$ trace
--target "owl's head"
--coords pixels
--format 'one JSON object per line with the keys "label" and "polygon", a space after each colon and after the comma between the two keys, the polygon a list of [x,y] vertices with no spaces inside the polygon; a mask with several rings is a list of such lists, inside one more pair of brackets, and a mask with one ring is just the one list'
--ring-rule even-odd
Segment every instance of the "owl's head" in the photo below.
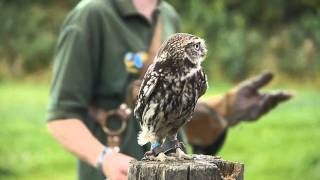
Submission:
{"label": "owl's head", "polygon": [[205,58],[207,54],[207,49],[204,40],[198,37],[194,36],[192,36],[190,40],[186,40],[186,41],[183,47],[185,52],[184,55],[185,59],[188,59],[191,63],[196,64],[200,64]]}
{"label": "owl's head", "polygon": [[163,55],[165,56],[164,59],[170,59],[183,60],[187,59],[189,61],[193,64],[199,64],[203,61],[207,54],[207,49],[205,43],[205,41],[201,38],[190,34],[184,33],[176,33],[171,36],[166,42],[164,42],[160,50],[158,55],[162,56]]}

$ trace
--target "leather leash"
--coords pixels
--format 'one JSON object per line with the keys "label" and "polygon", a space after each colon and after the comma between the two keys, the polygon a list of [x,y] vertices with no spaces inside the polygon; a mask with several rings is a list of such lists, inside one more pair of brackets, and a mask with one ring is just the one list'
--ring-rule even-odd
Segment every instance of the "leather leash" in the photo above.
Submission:
{"label": "leather leash", "polygon": [[[128,118],[132,111],[131,110],[126,103],[122,103],[117,109],[110,110],[106,110],[102,108],[93,106],[89,108],[89,112],[94,118],[101,126],[106,135],[106,142],[108,146],[116,151],[120,151],[121,137],[122,133],[126,130]],[[140,72],[139,80],[143,79],[144,75],[146,72],[150,64],[152,64],[154,59],[161,44],[162,28],[162,21],[159,15],[157,22],[153,35],[150,46],[148,52],[148,57]],[[111,118],[111,117],[119,119],[121,121],[121,125],[116,129],[110,127],[108,122]]]}

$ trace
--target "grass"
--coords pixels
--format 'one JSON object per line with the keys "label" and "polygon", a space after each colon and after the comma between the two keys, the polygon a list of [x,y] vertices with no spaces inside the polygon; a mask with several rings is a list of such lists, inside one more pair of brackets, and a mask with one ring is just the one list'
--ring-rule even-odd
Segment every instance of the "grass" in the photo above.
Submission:
{"label": "grass", "polygon": [[289,102],[280,106],[275,110],[264,117],[257,123],[243,123],[238,126],[231,129],[225,145],[220,153],[223,158],[243,162],[245,165],[245,179],[255,179],[264,180],[277,179],[281,180],[286,179],[296,180],[301,179],[306,179],[311,180],[316,179],[320,179],[320,125],[320,92],[315,90],[306,89],[297,91],[296,97]]}
{"label": "grass", "polygon": [[[289,102],[280,106],[274,111],[265,116],[256,123],[243,123],[229,130],[229,134],[226,142],[220,154],[223,158],[235,161],[243,162],[245,165],[245,179],[256,179],[260,180],[269,179],[277,180],[290,179],[305,179],[312,180],[320,179],[320,132],[320,93],[317,89],[290,87],[296,89],[296,97]],[[47,84],[29,83],[0,83],[0,179],[15,179],[20,180],[54,179],[56,180],[75,179],[75,159],[65,151],[47,134],[45,118],[46,106],[49,88]],[[209,94],[214,94],[225,91],[231,85],[218,83],[210,89]]]}
{"label": "grass", "polygon": [[10,83],[0,85],[0,120],[1,124],[0,137],[0,179],[28,179],[32,180],[43,179],[75,179],[75,159],[66,152],[51,138],[47,132],[45,118],[46,108],[46,104],[48,97],[48,86],[34,83],[30,84]]}

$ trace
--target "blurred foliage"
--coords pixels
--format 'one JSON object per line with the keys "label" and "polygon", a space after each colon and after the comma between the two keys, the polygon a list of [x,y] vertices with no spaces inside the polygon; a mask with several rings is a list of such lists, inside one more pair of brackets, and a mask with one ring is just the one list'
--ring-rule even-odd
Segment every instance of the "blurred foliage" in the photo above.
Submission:
{"label": "blurred foliage", "polygon": [[62,0],[58,1],[30,0],[17,0],[11,1],[2,0],[0,3],[0,20],[1,24],[0,29],[0,76],[11,76],[16,77],[37,71],[42,70],[47,68],[51,61],[59,30],[62,22],[65,17],[67,12],[72,6],[72,1],[68,3]]}
{"label": "blurred foliage", "polygon": [[211,73],[218,72],[234,81],[241,80],[251,74],[266,69],[277,71],[289,77],[299,78],[301,80],[308,78],[316,79],[320,74],[320,53],[317,51],[320,45],[320,2],[316,0],[271,0],[267,1],[249,0],[244,1],[238,0],[205,0],[201,1],[185,0],[170,0],[182,17],[183,31],[200,35],[206,38],[207,43],[209,47],[209,61],[207,61],[207,68]]}
{"label": "blurred foliage", "polygon": [[[320,55],[318,51],[320,44],[320,2],[316,0],[271,0],[267,1],[249,0],[244,1],[236,0],[204,0],[200,1],[188,0],[169,0],[174,6],[182,17],[183,31],[196,34],[206,38],[210,51],[209,60],[205,62],[210,75],[220,74],[230,80],[238,81],[253,73],[259,72],[265,69],[270,69],[288,77],[300,80],[309,79],[316,79],[320,74]],[[15,77],[41,70],[46,70],[51,61],[60,26],[67,13],[79,0],[0,0],[0,78],[7,75]]]}

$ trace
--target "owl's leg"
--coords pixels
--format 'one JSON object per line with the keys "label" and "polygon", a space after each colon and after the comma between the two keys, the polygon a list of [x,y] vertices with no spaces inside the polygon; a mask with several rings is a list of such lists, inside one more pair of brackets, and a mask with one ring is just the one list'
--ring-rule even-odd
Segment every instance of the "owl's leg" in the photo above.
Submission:
{"label": "owl's leg", "polygon": [[158,140],[154,140],[156,141],[151,142],[151,151],[156,148],[161,146],[160,142]]}
{"label": "owl's leg", "polygon": [[159,141],[154,141],[152,142],[151,143],[151,149],[150,152],[152,153],[146,156],[145,157],[150,160],[161,161],[169,160],[173,160],[176,158],[168,156],[163,152],[162,153],[161,145]]}
{"label": "owl's leg", "polygon": [[177,134],[175,134],[171,136],[168,136],[166,140],[173,142],[177,142],[175,146],[176,146],[175,151],[175,153],[171,153],[170,155],[176,157],[177,159],[186,160],[192,159],[192,157],[191,156],[186,154],[182,149],[183,148],[181,143],[178,141]]}

